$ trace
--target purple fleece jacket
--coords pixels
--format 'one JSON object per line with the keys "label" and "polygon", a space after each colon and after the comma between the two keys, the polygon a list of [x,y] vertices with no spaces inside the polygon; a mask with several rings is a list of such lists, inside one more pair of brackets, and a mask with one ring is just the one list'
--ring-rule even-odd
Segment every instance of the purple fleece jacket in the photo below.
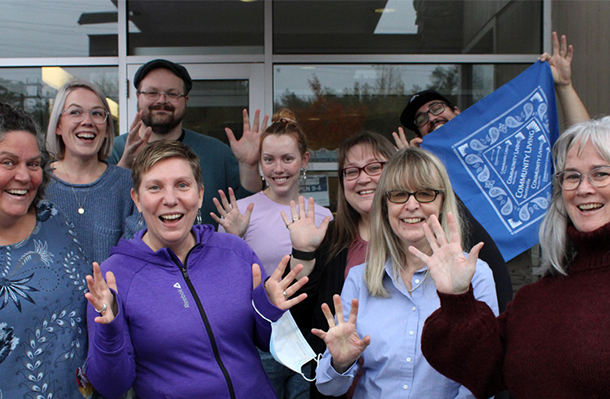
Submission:
{"label": "purple fleece jacket", "polygon": [[[252,263],[261,263],[250,247],[242,239],[230,234],[216,233],[211,225],[197,225],[192,228],[198,242],[186,258],[186,270],[195,292],[192,291],[177,263],[182,264],[167,247],[154,253],[142,240],[143,230],[130,241],[122,240],[111,251],[111,255],[101,266],[103,276],[110,270],[114,273],[117,283],[118,316],[110,324],[102,325],[93,321],[97,315],[92,306],[88,306],[89,351],[87,363],[87,375],[94,386],[104,397],[115,398],[126,392],[133,385],[137,398],[231,398],[229,385],[232,385],[236,398],[276,398],[272,386],[262,367],[255,345],[264,350],[268,350],[271,329],[270,324],[258,315],[252,305],[252,300],[263,315],[274,322],[284,313],[270,302],[261,283],[256,289],[252,288]],[[209,322],[209,329],[205,324],[202,309]],[[262,267],[262,282],[268,277]],[[222,370],[218,357],[227,372]],[[217,355],[214,349],[214,340],[217,347]]]}

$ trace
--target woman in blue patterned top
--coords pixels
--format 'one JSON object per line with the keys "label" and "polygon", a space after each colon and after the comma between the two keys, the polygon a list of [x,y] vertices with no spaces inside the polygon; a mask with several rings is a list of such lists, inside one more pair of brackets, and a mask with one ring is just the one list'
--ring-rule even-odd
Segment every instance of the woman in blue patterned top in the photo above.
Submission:
{"label": "woman in blue patterned top", "polygon": [[49,181],[48,156],[44,146],[44,138],[29,115],[0,102],[0,377],[0,398],[75,398],[80,396],[75,375],[86,360],[87,340],[84,292],[86,288],[85,277],[93,269],[85,263],[82,251],[65,219],[52,204],[42,201],[45,188]]}

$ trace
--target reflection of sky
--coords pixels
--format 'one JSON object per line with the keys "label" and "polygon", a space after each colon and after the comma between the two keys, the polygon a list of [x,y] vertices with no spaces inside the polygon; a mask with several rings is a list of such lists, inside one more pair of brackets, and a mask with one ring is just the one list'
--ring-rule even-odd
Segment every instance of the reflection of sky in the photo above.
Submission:
{"label": "reflection of sky", "polygon": [[89,35],[118,34],[118,23],[114,23],[87,25],[79,25],[78,21],[82,13],[107,12],[117,12],[116,6],[109,0],[1,0],[0,27],[0,53],[4,57],[38,57],[61,56],[69,57],[84,56],[89,56]]}
{"label": "reflection of sky", "polygon": [[416,13],[413,4],[413,0],[388,0],[385,7],[389,12],[382,13],[374,33],[377,34],[417,34],[417,26],[415,25]]}
{"label": "reflection of sky", "polygon": [[[341,94],[345,88],[352,90],[356,81],[361,87],[365,84],[375,87],[379,72],[371,65],[282,65],[274,67],[274,101],[278,100],[287,90],[294,93],[299,97],[308,97],[313,94],[308,82],[315,75],[319,80],[323,88],[328,87],[336,93]],[[400,73],[400,77],[408,94],[414,84],[424,88],[430,83],[431,72],[439,65],[392,65]],[[443,67],[451,67],[450,64]]]}

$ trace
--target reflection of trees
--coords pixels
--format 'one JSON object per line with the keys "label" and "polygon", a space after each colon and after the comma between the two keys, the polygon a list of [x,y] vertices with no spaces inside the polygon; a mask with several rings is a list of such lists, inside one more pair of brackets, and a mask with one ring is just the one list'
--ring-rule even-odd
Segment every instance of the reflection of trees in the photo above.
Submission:
{"label": "reflection of trees", "polygon": [[[388,137],[400,126],[399,118],[411,95],[424,89],[416,85],[409,90],[405,89],[404,81],[400,67],[393,65],[375,65],[374,70],[378,73],[373,84],[355,82],[352,88],[344,88],[340,94],[323,85],[315,75],[308,82],[313,95],[308,98],[297,96],[294,92],[286,91],[275,104],[275,108],[286,107],[291,109],[296,115],[308,138],[310,148],[316,150],[320,148],[334,149],[344,140],[364,129],[378,132]],[[434,89],[446,95],[455,94],[458,86],[458,66],[445,67],[439,66],[430,75],[430,83],[425,89]]]}
{"label": "reflection of trees", "polygon": [[[48,86],[40,80],[30,81],[9,80],[0,78],[0,102],[7,103],[19,108],[32,115],[43,131],[47,128],[48,122],[57,90]],[[99,74],[92,82],[101,89],[103,93],[110,97],[118,98],[118,82],[112,79],[108,79],[105,74]],[[115,129],[118,129],[118,121],[114,119]]]}
{"label": "reflection of trees", "polygon": [[33,116],[34,119],[42,129],[46,129],[49,117],[49,99],[43,95],[43,88],[41,82],[31,83],[17,81],[13,81],[0,78],[0,102],[7,103],[22,109]]}

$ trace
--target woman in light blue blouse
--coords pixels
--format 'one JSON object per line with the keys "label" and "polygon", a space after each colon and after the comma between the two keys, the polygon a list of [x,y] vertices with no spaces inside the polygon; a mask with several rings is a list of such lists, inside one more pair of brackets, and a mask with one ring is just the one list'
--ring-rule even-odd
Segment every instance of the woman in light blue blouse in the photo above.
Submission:
{"label": "woman in light blue blouse", "polygon": [[[406,147],[401,150],[386,164],[375,195],[371,212],[371,236],[366,263],[355,267],[350,271],[340,297],[335,294],[334,303],[337,314],[336,323],[326,303],[322,307],[330,327],[327,333],[315,328],[312,332],[326,342],[327,349],[317,369],[317,388],[326,395],[341,395],[349,389],[359,369],[363,371],[354,395],[354,399],[371,398],[474,398],[468,390],[438,373],[427,362],[421,353],[420,344],[422,330],[425,319],[441,305],[433,281],[428,275],[427,265],[409,251],[409,246],[431,255],[432,250],[424,233],[423,225],[438,219],[446,235],[461,248],[460,219],[455,197],[446,171],[439,159],[422,149]],[[498,308],[493,275],[486,263],[475,259],[482,245],[476,245],[471,252],[471,260],[478,262],[472,282],[475,296],[489,305],[497,315]]]}

